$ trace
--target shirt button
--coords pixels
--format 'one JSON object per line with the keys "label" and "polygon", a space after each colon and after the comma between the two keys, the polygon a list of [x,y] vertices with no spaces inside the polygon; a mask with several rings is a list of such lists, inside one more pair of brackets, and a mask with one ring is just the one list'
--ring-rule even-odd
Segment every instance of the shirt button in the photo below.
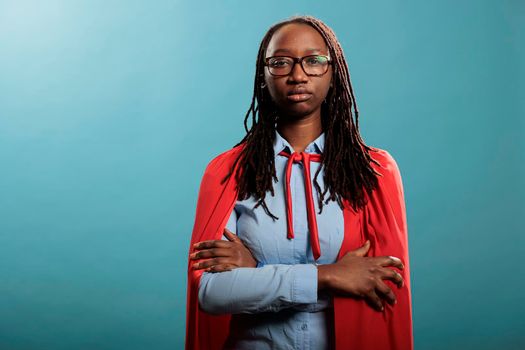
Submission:
{"label": "shirt button", "polygon": [[304,323],[301,327],[302,330],[307,330],[308,326],[307,328],[307,324]]}

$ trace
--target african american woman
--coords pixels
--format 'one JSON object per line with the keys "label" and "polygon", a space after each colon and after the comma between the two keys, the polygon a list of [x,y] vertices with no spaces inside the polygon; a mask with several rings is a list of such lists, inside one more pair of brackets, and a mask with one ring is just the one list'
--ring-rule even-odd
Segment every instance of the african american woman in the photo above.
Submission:
{"label": "african american woman", "polygon": [[[188,261],[186,349],[360,349],[413,349],[412,318],[406,213],[402,182],[397,164],[387,151],[366,145],[359,134],[358,111],[347,65],[341,46],[332,29],[312,16],[295,16],[271,26],[262,40],[257,57],[254,93],[244,124],[247,134],[239,143],[211,160],[204,173],[200,187]],[[251,114],[251,129],[246,125]]]}

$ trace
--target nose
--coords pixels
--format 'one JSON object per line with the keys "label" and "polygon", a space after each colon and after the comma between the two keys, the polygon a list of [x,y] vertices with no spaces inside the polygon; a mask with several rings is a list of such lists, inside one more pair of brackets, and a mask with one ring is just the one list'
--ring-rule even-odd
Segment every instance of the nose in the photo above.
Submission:
{"label": "nose", "polygon": [[307,79],[307,75],[304,71],[301,63],[297,62],[296,61],[289,76],[294,81],[301,82],[305,82]]}

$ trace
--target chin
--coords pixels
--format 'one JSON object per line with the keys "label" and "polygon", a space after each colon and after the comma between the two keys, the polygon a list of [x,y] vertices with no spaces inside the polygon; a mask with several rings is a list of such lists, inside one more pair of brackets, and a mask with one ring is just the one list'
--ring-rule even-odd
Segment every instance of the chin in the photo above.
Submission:
{"label": "chin", "polygon": [[288,117],[293,118],[301,118],[311,114],[317,109],[305,104],[303,104],[297,103],[299,104],[292,105],[282,109],[283,117],[286,118]]}

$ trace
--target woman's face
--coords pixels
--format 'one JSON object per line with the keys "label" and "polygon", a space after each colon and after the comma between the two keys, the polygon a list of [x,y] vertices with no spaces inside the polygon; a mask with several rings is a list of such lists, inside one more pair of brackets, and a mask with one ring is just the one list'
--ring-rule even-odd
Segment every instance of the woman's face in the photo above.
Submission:
{"label": "woman's face", "polygon": [[[271,96],[274,102],[282,113],[289,116],[300,117],[311,115],[315,112],[320,114],[321,105],[328,93],[332,77],[332,65],[328,65],[328,71],[322,76],[308,76],[300,64],[295,64],[291,72],[286,76],[274,76],[270,74],[266,66],[264,78]],[[280,56],[287,56],[299,58],[309,55],[320,54],[330,56],[326,43],[320,33],[310,25],[299,23],[291,23],[279,28],[273,35],[267,48],[265,57]],[[293,95],[294,91],[301,94]]]}

